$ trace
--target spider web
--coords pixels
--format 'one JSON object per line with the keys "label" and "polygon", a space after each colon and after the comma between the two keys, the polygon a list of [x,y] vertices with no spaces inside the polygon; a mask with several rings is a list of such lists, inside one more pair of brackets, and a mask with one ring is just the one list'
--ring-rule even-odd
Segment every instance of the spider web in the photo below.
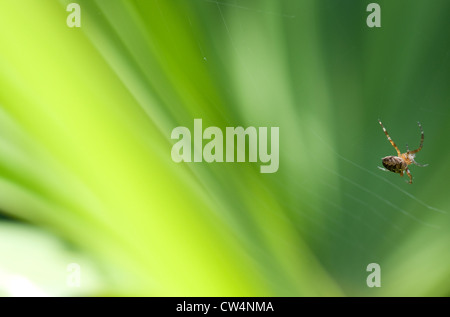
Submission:
{"label": "spider web", "polygon": [[[412,199],[427,209],[432,210],[444,214],[448,214],[448,212],[431,206],[415,196],[385,178],[381,176],[345,157],[332,148],[329,144],[325,142],[323,138],[318,135],[315,131],[312,131],[315,136],[326,146],[326,148],[340,159],[365,172],[383,181],[391,186],[396,190]],[[352,181],[344,176],[331,170],[327,169],[329,171],[335,174],[341,178],[367,192],[370,193],[387,204],[396,209],[400,211],[406,215],[424,224],[426,224],[411,214],[407,212],[401,208],[391,203],[369,189]]]}
{"label": "spider web", "polygon": [[[349,175],[343,174],[336,170],[325,165],[320,167],[334,175],[342,181],[355,189],[357,192],[350,192],[344,191],[343,195],[355,203],[367,209],[382,221],[390,226],[395,230],[400,232],[403,230],[395,223],[386,217],[383,211],[379,211],[380,207],[375,207],[365,202],[357,193],[365,193],[381,203],[380,204],[400,213],[414,222],[427,227],[438,229],[439,226],[427,222],[410,212],[400,205],[385,197],[377,190],[360,183]],[[383,174],[377,173],[376,168],[374,171],[362,166],[351,159],[339,153],[318,134],[313,130],[312,132],[319,142],[335,157],[340,161],[350,166],[359,170],[370,178],[375,178],[382,181],[390,188],[400,196],[403,196],[430,211],[442,214],[448,214],[448,212],[432,206],[403,188],[387,179]],[[245,49],[244,45],[238,48],[228,25],[224,14],[221,9],[221,6],[226,6],[238,10],[245,10],[252,13],[276,15],[289,19],[295,18],[295,16],[272,11],[268,12],[261,10],[253,10],[240,4],[238,1],[228,2],[223,2],[208,0],[204,0],[207,2],[212,2],[216,4],[223,24],[239,63],[245,66],[245,59],[240,57],[240,53],[239,49]],[[357,219],[358,217],[349,212],[337,202],[325,197],[317,197],[322,203],[336,209],[352,218]],[[320,194],[312,192],[307,186],[302,185],[303,190],[307,191],[311,195],[316,196]],[[338,188],[326,182],[322,182],[323,185],[328,187],[337,192]],[[242,18],[239,22],[239,32],[245,32],[242,23]],[[365,222],[361,221],[362,226],[372,230],[374,229]],[[250,70],[246,66],[245,71],[250,74]],[[247,50],[251,47],[246,45]],[[262,75],[266,75],[263,71]],[[314,208],[318,209],[316,205]]]}

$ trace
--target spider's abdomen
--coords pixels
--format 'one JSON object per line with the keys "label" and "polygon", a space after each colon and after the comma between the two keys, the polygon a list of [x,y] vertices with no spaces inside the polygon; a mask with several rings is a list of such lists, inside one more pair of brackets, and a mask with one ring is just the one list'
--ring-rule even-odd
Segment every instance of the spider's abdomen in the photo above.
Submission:
{"label": "spider's abdomen", "polygon": [[405,161],[401,158],[397,156],[389,156],[382,158],[382,163],[383,165],[386,169],[395,173],[402,173],[407,167],[407,165]]}

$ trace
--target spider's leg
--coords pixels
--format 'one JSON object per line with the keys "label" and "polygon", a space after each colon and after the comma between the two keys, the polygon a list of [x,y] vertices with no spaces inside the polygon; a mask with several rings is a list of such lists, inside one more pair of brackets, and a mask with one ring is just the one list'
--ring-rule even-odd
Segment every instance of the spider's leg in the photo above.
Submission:
{"label": "spider's leg", "polygon": [[421,131],[421,139],[420,143],[419,148],[415,150],[410,152],[410,154],[414,154],[418,152],[423,148],[424,134],[422,127],[419,121],[418,123],[419,127]]}
{"label": "spider's leg", "polygon": [[423,165],[418,163],[414,160],[413,159],[412,163],[420,167],[425,167],[429,165],[430,164],[425,164]]}
{"label": "spider's leg", "polygon": [[409,150],[409,147],[407,143],[406,146],[407,153],[411,152]]}
{"label": "spider's leg", "polygon": [[398,148],[394,142],[390,137],[387,131],[379,119],[378,121],[382,128],[384,132],[387,137],[387,138],[393,147],[394,147],[398,154],[399,157],[401,154],[400,150]]}
{"label": "spider's leg", "polygon": [[407,167],[406,172],[409,177],[409,184],[412,184],[412,176],[408,168]]}

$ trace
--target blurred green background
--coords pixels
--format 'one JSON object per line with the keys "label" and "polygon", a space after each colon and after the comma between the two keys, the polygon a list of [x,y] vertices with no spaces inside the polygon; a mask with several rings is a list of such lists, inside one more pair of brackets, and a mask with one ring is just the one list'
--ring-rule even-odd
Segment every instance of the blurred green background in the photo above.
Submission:
{"label": "blurred green background", "polygon": [[[66,26],[66,0],[0,0],[0,295],[111,296],[450,296],[450,197],[448,193],[450,116],[450,2],[446,0],[414,0],[376,1],[381,7],[381,29],[366,26],[368,1],[336,0],[77,0],[81,7],[81,29]],[[280,168],[276,174],[260,174],[259,163],[174,163],[171,158],[171,130],[178,126],[193,128],[193,118],[203,118],[203,127],[280,127]],[[378,170],[383,156],[395,154],[376,119],[380,119],[403,152],[407,142],[414,149],[420,142],[419,120],[425,132],[424,148],[415,159],[428,167],[411,166],[413,185],[406,184],[406,177]],[[381,288],[369,288],[366,283],[368,263],[381,265]],[[81,287],[66,285],[68,263],[79,263]]]}

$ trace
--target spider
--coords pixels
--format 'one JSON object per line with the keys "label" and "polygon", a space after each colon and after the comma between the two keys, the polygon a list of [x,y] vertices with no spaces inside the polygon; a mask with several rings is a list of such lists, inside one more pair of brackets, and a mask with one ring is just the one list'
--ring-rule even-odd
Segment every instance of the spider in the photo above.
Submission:
{"label": "spider", "polygon": [[387,131],[384,127],[380,120],[378,121],[391,144],[397,152],[397,156],[387,156],[382,159],[382,163],[385,168],[378,167],[383,170],[398,173],[403,176],[405,171],[409,178],[409,184],[412,184],[412,176],[410,172],[408,167],[410,164],[414,164],[423,168],[429,164],[423,165],[419,164],[414,160],[416,153],[420,151],[423,148],[424,134],[421,124],[418,122],[419,127],[421,131],[421,139],[420,144],[418,149],[410,151],[406,143],[406,148],[407,152],[403,153],[402,154],[394,142],[390,137]]}

